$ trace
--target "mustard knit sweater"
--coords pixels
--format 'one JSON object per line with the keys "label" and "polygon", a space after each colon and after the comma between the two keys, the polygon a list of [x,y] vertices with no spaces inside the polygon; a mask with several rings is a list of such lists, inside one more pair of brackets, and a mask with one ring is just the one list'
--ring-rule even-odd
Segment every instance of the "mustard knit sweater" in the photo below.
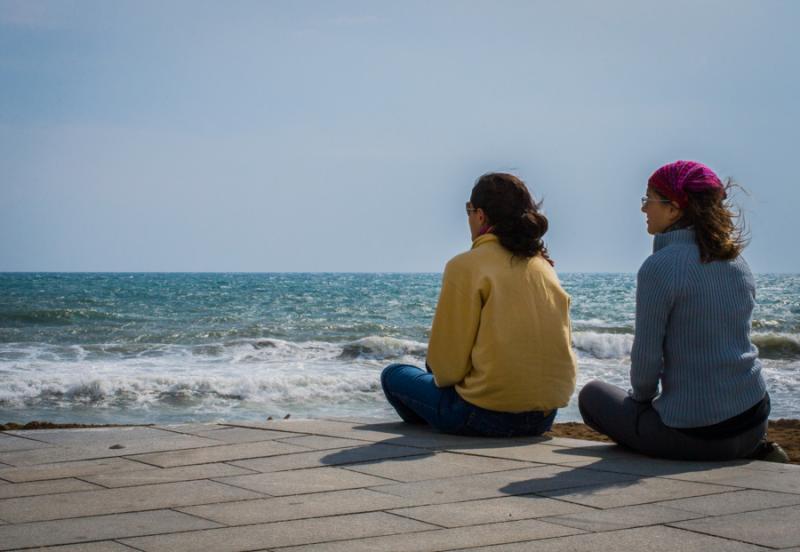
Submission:
{"label": "mustard knit sweater", "polygon": [[453,386],[464,400],[479,407],[504,412],[546,411],[566,406],[575,387],[576,361],[571,347],[570,298],[562,288],[554,270],[540,255],[527,259],[513,258],[493,234],[485,234],[474,240],[471,250],[455,257],[447,263],[429,342],[427,362],[439,387]]}

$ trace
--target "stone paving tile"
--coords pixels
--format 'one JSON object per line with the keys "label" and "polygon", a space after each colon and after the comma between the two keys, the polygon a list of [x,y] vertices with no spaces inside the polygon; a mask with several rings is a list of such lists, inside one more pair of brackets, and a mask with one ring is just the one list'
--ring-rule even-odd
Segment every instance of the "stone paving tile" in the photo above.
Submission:
{"label": "stone paving tile", "polygon": [[223,429],[218,429],[207,431],[193,432],[194,436],[206,438],[227,443],[241,443],[256,442],[272,440],[295,436],[301,436],[301,434],[295,434],[282,431],[277,431],[262,429],[255,429],[235,427],[228,427]]}
{"label": "stone paving tile", "polygon": [[748,461],[743,465],[749,469],[759,471],[766,471],[786,473],[792,476],[800,476],[800,464],[786,464],[762,461]]}
{"label": "stone paving tile", "polygon": [[[266,499],[180,508],[177,510],[231,526],[262,523],[384,510],[400,507],[411,503],[408,499],[364,489],[350,489],[346,490],[271,498]],[[416,518],[424,522],[428,520]]]}
{"label": "stone paving tile", "polygon": [[158,427],[163,430],[186,434],[193,434],[196,432],[204,432],[222,429],[228,429],[230,426],[220,423],[209,422],[211,423],[197,423],[175,424],[159,425]]}
{"label": "stone paving tile", "polygon": [[200,519],[181,513],[168,510],[158,510],[147,512],[141,512],[63,520],[0,526],[0,550],[9,550],[17,548],[43,546],[94,541],[181,531],[192,531],[217,527],[218,525],[210,521]]}
{"label": "stone paving tile", "polygon": [[647,478],[596,487],[592,486],[575,489],[567,489],[547,490],[540,493],[545,496],[598,508],[618,508],[624,506],[657,502],[665,500],[720,493],[733,490],[731,487],[678,481],[658,478]]}
{"label": "stone paving tile", "polygon": [[[177,467],[173,468],[158,468],[120,473],[113,472],[82,477],[85,480],[108,488],[136,486],[140,485],[209,479],[230,476],[253,474],[254,471],[224,463],[212,463]],[[3,492],[0,488],[0,497]]]}
{"label": "stone paving tile", "polygon": [[376,444],[335,450],[323,450],[244,460],[230,462],[234,465],[264,473],[315,467],[351,464],[369,462],[378,462],[391,458],[426,455],[431,455],[429,451],[423,449]]}
{"label": "stone paving tile", "polygon": [[650,552],[765,552],[766,548],[663,526],[654,526],[599,533],[591,533],[511,544],[476,548],[462,548],[460,552],[529,552],[533,550],[537,552],[584,552],[642,550]]}
{"label": "stone paving tile", "polygon": [[465,476],[444,479],[388,485],[372,488],[377,491],[415,499],[419,505],[453,502],[510,495],[528,494],[557,489],[563,489],[593,485],[609,485],[630,480],[631,476],[582,470],[556,466],[543,466],[534,468]]}
{"label": "stone paving tile", "polygon": [[738,513],[800,504],[800,495],[754,490],[737,490],[731,492],[659,502],[663,506],[706,515],[720,515]]}
{"label": "stone paving tile", "polygon": [[121,542],[147,552],[159,552],[167,550],[171,552],[195,552],[199,550],[212,550],[216,552],[235,552],[249,550],[258,550],[338,540],[361,538],[390,534],[414,532],[433,528],[433,526],[379,512],[309,519],[181,533],[176,534],[126,539]]}
{"label": "stone paving tile", "polygon": [[[452,435],[436,434],[427,434],[425,435],[414,435],[398,436],[382,441],[387,444],[424,448],[432,450],[449,451],[457,452],[466,448],[475,448],[487,444],[488,438],[480,437],[460,437]],[[520,446],[523,442],[522,440],[506,439],[490,439],[496,447],[513,446]]]}
{"label": "stone paving tile", "polygon": [[210,481],[191,481],[115,489],[108,489],[0,500],[0,518],[12,523],[19,523],[128,512],[258,498],[263,498],[262,494]]}
{"label": "stone paving tile", "polygon": [[109,458],[105,459],[45,464],[35,466],[6,468],[0,469],[0,478],[17,483],[22,482],[73,477],[83,477],[89,475],[111,472],[116,473],[157,469],[152,466],[121,458]]}
{"label": "stone paving tile", "polygon": [[676,474],[668,476],[673,479],[695,482],[710,483],[762,490],[800,494],[800,473],[793,471],[770,471],[758,469],[751,469],[747,466],[731,466],[714,470]]}
{"label": "stone paving tile", "polygon": [[800,524],[800,506],[792,506],[773,509],[727,515],[671,524],[673,526],[725,538],[732,539],[775,548],[782,548],[800,546],[800,530],[797,529]]}
{"label": "stone paving tile", "polygon": [[0,433],[0,453],[46,448],[52,446],[48,444],[34,439],[17,436],[7,433]]}
{"label": "stone paving tile", "polygon": [[383,551],[394,552],[400,550],[404,552],[428,552],[452,550],[467,546],[486,545],[556,537],[578,533],[578,530],[534,520],[520,520],[503,523],[465,527],[454,529],[444,529],[407,534],[365,538],[363,539],[321,543],[296,547],[273,549],[282,552],[378,552]]}
{"label": "stone paving tile", "polygon": [[577,466],[590,465],[609,457],[627,457],[631,455],[614,447],[606,447],[595,449],[590,447],[572,448],[548,445],[541,443],[534,443],[530,444],[515,444],[514,446],[498,447],[459,448],[456,452],[487,457],[509,459],[528,462]]}
{"label": "stone paving tile", "polygon": [[278,430],[290,432],[317,435],[325,435],[336,436],[340,433],[352,431],[352,428],[359,424],[354,422],[348,422],[324,420],[315,420],[291,419],[289,420],[280,420],[260,422],[251,422],[247,421],[232,423],[228,425],[235,427],[242,427],[260,429]]}
{"label": "stone paving tile", "polygon": [[589,508],[575,504],[532,495],[526,496],[512,496],[424,506],[413,507],[390,510],[391,513],[450,528],[543,517],[563,514],[596,511]]}
{"label": "stone paving tile", "polygon": [[11,484],[0,486],[0,500],[2,499],[61,493],[99,489],[100,487],[77,479],[67,478],[67,479]]}
{"label": "stone paving tile", "polygon": [[314,450],[337,449],[350,447],[363,446],[364,442],[351,439],[347,439],[336,437],[309,435],[281,439],[282,442],[299,446]]}
{"label": "stone paving tile", "polygon": [[610,450],[615,449],[621,452],[629,454],[630,453],[623,448],[613,443],[583,440],[560,437],[547,437],[542,440],[542,444],[554,446],[574,448],[589,448],[599,450],[606,449]]}
{"label": "stone paving tile", "polygon": [[135,549],[110,540],[99,542],[92,542],[69,545],[64,545],[32,549],[30,548],[25,549],[25,552],[134,552]]}
{"label": "stone paving tile", "polygon": [[363,441],[376,442],[380,441],[392,445],[418,447],[433,449],[457,448],[484,445],[488,442],[495,443],[499,446],[514,443],[518,444],[524,441],[519,439],[490,439],[483,437],[465,437],[436,433],[425,427],[416,427],[400,422],[373,423],[369,424],[348,422],[336,422],[324,420],[288,420],[260,423],[248,423],[236,424],[245,427],[272,428],[301,433],[307,433],[315,435],[323,435]]}
{"label": "stone paving tile", "polygon": [[636,527],[661,524],[698,518],[704,515],[653,504],[645,504],[602,510],[593,510],[558,516],[540,518],[545,521],[579,529],[589,532],[611,531]]}
{"label": "stone paving tile", "polygon": [[423,457],[388,459],[378,463],[348,466],[348,470],[354,471],[400,481],[418,481],[471,474],[510,470],[529,467],[530,463],[450,453],[434,453],[436,454]]}
{"label": "stone paving tile", "polygon": [[389,421],[396,421],[396,418],[388,418],[385,416],[342,416],[324,416],[326,417],[318,418],[319,420],[335,422],[362,424],[383,423]]}
{"label": "stone paving tile", "polygon": [[176,434],[155,427],[139,426],[131,427],[108,427],[86,428],[26,430],[16,430],[5,433],[12,435],[23,436],[47,443],[65,446],[78,446],[82,444],[110,444],[137,441],[147,441],[163,439],[176,439]]}
{"label": "stone paving tile", "polygon": [[[40,450],[17,451],[0,455],[0,460],[16,466],[26,466],[50,463],[97,459],[177,450],[219,445],[219,441],[164,431],[165,437],[132,441],[114,440],[77,442],[74,446],[53,446],[47,449],[47,454],[42,454]],[[73,430],[59,430],[63,432],[68,432]]]}
{"label": "stone paving tile", "polygon": [[626,455],[628,456],[603,459],[584,467],[594,470],[634,474],[655,477],[669,477],[676,476],[676,478],[684,474],[697,475],[707,472],[746,464],[747,461],[713,462],[674,461],[631,454]]}
{"label": "stone paving tile", "polygon": [[282,496],[338,490],[353,488],[361,488],[386,484],[389,480],[382,478],[358,473],[335,467],[322,467],[294,471],[267,473],[220,478],[215,481],[275,496]]}
{"label": "stone paving tile", "polygon": [[132,459],[161,467],[173,467],[200,464],[204,464],[279,455],[307,451],[307,449],[274,441],[225,445],[214,442],[215,446],[210,446],[202,448],[145,454],[131,456]]}

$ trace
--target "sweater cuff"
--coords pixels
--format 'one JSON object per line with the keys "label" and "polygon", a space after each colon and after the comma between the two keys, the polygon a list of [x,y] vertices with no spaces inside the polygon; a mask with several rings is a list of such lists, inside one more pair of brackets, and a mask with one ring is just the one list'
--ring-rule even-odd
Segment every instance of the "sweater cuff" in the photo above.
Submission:
{"label": "sweater cuff", "polygon": [[650,394],[642,393],[638,393],[633,389],[628,389],[628,396],[636,402],[645,403],[649,403],[657,396],[657,392]]}

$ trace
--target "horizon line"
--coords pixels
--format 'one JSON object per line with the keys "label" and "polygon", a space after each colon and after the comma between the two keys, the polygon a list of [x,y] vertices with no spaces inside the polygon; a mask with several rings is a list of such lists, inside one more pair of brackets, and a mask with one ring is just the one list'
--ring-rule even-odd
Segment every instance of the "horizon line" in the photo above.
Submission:
{"label": "horizon line", "polygon": [[[442,274],[444,271],[109,271],[79,270],[74,271],[52,270],[43,270],[39,271],[33,270],[0,270],[0,275],[15,274],[206,274],[213,275],[226,274],[230,275],[239,274],[330,274],[351,275],[355,274],[366,275],[389,274],[396,275],[405,274],[409,275],[420,274]],[[627,272],[623,271],[588,271],[579,270],[571,271],[556,272],[560,274],[603,274],[626,275],[636,274],[636,271]],[[800,272],[780,271],[770,271],[766,272],[753,272],[759,275],[800,275]]]}

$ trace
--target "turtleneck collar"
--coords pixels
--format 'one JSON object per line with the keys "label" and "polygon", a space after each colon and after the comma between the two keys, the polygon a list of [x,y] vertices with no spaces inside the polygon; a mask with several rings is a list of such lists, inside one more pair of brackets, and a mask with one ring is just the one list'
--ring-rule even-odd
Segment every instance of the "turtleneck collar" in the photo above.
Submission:
{"label": "turtleneck collar", "polygon": [[488,243],[494,241],[498,241],[498,237],[494,234],[490,233],[486,233],[477,237],[473,240],[471,249],[474,249],[483,244]]}
{"label": "turtleneck collar", "polygon": [[654,253],[667,246],[673,244],[692,244],[696,243],[695,238],[695,232],[693,228],[682,228],[654,235],[653,250]]}

